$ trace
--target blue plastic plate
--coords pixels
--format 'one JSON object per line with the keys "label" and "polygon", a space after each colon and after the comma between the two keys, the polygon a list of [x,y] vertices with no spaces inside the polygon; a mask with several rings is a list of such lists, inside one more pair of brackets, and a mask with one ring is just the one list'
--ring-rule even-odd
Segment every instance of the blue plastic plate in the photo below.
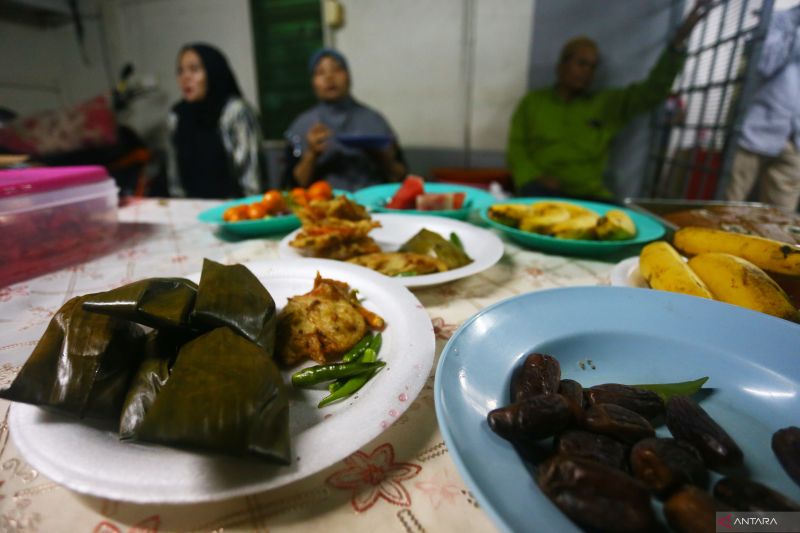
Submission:
{"label": "blue plastic plate", "polygon": [[357,202],[376,212],[380,212],[421,215],[432,215],[465,220],[472,210],[477,210],[496,202],[495,197],[486,191],[473,187],[444,183],[431,183],[425,182],[424,187],[425,193],[447,193],[462,192],[466,194],[463,208],[455,210],[423,211],[412,209],[405,210],[385,208],[385,204],[393,197],[401,185],[397,183],[376,185],[359,190],[354,195]]}
{"label": "blue plastic plate", "polygon": [[340,134],[335,137],[338,142],[344,145],[356,148],[375,149],[380,149],[388,146],[394,141],[393,137],[384,135],[374,135]]}
{"label": "blue plastic plate", "polygon": [[[291,213],[258,220],[245,220],[234,222],[227,222],[223,220],[223,214],[229,208],[236,205],[253,203],[261,200],[264,195],[255,195],[230,201],[204,211],[197,216],[199,221],[209,224],[218,225],[223,231],[233,234],[246,237],[254,237],[289,232],[301,226],[297,216]],[[349,191],[334,190],[335,195],[346,195],[352,199],[352,195]]]}
{"label": "blue plastic plate", "polygon": [[[465,322],[446,344],[437,366],[434,390],[437,417],[446,445],[460,472],[483,507],[500,528],[507,531],[580,531],[540,490],[512,446],[489,429],[485,417],[490,410],[509,403],[509,382],[512,371],[530,351],[549,353],[560,361],[563,379],[575,379],[585,386],[609,382],[633,384],[676,382],[709,376],[706,386],[714,391],[699,404],[732,435],[744,452],[750,477],[782,492],[796,501],[800,500],[800,490],[785,473],[771,450],[770,440],[775,430],[800,423],[800,325],[724,303],[673,293],[616,287],[575,287],[532,292],[505,300],[486,308]],[[660,436],[669,436],[665,426],[656,429]]]}
{"label": "blue plastic plate", "polygon": [[502,224],[491,219],[488,215],[489,206],[484,207],[481,211],[481,217],[492,227],[501,231],[514,241],[519,243],[526,247],[561,254],[588,256],[599,256],[620,251],[632,246],[639,245],[661,238],[665,232],[664,227],[655,219],[641,213],[625,208],[602,203],[560,198],[531,197],[529,198],[517,198],[495,203],[502,204],[530,204],[541,201],[558,201],[570,203],[587,208],[601,215],[612,209],[618,209],[627,213],[636,225],[637,229],[637,236],[633,239],[618,241],[573,240],[557,238],[524,231]]}

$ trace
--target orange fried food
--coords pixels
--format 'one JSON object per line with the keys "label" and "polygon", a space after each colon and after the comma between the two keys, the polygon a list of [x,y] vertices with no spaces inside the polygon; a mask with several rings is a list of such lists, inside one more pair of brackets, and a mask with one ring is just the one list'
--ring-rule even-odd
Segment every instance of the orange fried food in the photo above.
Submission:
{"label": "orange fried food", "polygon": [[381,317],[364,308],[359,302],[354,291],[346,283],[321,277],[318,273],[312,290],[308,293],[290,298],[278,317],[276,354],[283,363],[290,366],[309,358],[321,364],[328,362],[340,356],[351,348],[364,336],[368,328],[383,329],[385,323]]}
{"label": "orange fried food", "polygon": [[306,206],[296,209],[296,213],[304,226],[302,227],[319,225],[331,219],[337,219],[353,221],[366,220],[370,219],[369,215],[363,206],[350,200],[345,196],[341,195],[331,200],[312,200]]}
{"label": "orange fried food", "polygon": [[302,229],[290,243],[291,246],[307,251],[312,256],[332,259],[345,260],[356,256],[380,251],[380,247],[368,234],[373,228],[381,226],[379,222],[371,220],[365,208],[342,195],[330,201],[312,201],[306,206],[295,210],[302,223]]}
{"label": "orange fried food", "polygon": [[373,228],[380,224],[370,220],[352,221],[336,219],[329,219],[325,226],[312,226],[304,229],[290,242],[291,246],[309,251],[315,257],[345,260],[358,255],[369,253],[379,252],[380,248],[367,233]]}

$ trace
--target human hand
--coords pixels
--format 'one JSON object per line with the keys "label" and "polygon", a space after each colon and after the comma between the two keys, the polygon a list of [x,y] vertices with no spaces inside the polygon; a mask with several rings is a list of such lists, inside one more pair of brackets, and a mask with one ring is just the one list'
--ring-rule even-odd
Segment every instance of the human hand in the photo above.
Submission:
{"label": "human hand", "polygon": [[698,22],[703,19],[712,8],[713,0],[695,0],[694,5],[681,24],[678,28],[671,42],[674,49],[681,49],[686,46],[686,42]]}
{"label": "human hand", "polygon": [[331,130],[321,123],[317,122],[311,127],[307,133],[306,137],[306,141],[309,148],[315,155],[317,155],[323,152],[327,146],[327,142],[330,138],[332,134]]}

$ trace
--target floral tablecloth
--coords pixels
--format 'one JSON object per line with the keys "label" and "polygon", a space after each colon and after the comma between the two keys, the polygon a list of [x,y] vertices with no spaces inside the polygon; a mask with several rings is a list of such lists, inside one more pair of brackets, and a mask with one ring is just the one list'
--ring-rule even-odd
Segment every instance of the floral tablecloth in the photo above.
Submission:
{"label": "floral tablecloth", "polygon": [[[273,491],[221,502],[188,505],[137,505],[81,495],[58,485],[27,465],[8,434],[9,402],[0,401],[0,532],[54,532],[247,531],[383,531],[411,532],[437,531],[482,532],[496,530],[459,475],[438,428],[434,409],[433,370],[424,388],[408,410],[380,436],[344,460],[315,475]],[[120,208],[117,244],[111,252],[60,270],[0,289],[0,387],[7,386],[29,354],[55,311],[72,296],[105,290],[142,278],[157,276],[182,276],[199,271],[204,257],[228,264],[275,258],[280,237],[237,241],[221,238],[212,227],[197,222],[197,213],[218,204],[210,201],[144,199]],[[439,286],[413,291],[430,315],[437,341],[437,359],[450,335],[471,315],[494,302],[529,291],[562,286],[604,284],[615,260],[600,261],[548,255],[524,249],[506,241],[504,257],[494,267],[478,275]]]}

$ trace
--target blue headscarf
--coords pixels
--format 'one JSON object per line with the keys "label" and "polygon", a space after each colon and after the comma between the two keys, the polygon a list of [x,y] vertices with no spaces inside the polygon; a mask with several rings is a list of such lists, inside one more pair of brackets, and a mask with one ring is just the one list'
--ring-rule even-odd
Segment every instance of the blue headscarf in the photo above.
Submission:
{"label": "blue headscarf", "polygon": [[341,53],[334,49],[329,47],[323,47],[314,52],[310,58],[308,66],[309,74],[313,74],[315,68],[321,59],[325,57],[330,57],[336,60],[349,75],[349,67],[346,58]]}

